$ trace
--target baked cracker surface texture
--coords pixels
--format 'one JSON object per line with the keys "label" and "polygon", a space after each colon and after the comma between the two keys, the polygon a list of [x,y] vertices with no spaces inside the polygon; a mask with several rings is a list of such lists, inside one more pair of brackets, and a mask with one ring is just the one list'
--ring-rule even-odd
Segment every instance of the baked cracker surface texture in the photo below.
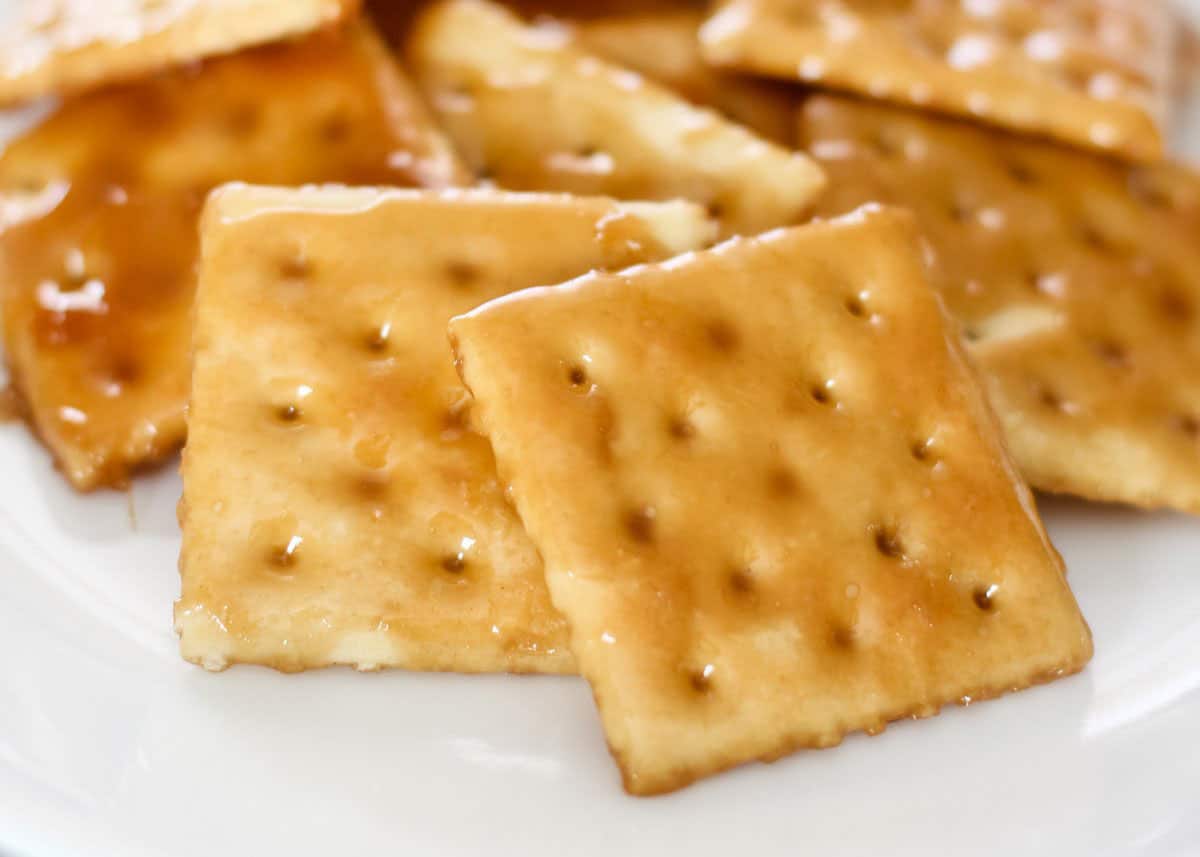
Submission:
{"label": "baked cracker surface texture", "polygon": [[627,206],[610,200],[547,195],[326,188],[291,190],[232,185],[215,192],[205,213],[195,332],[195,366],[183,468],[181,596],[175,612],[184,657],[215,670],[242,661],[293,671],[334,664],[470,672],[564,672],[574,670],[561,616],[550,605],[539,556],[503,495],[488,442],[470,430],[470,400],[455,372],[445,327],[450,317],[514,289],[568,278],[588,270],[662,258],[711,240],[714,228],[700,207],[682,202]]}
{"label": "baked cracker surface texture", "polygon": [[1166,0],[1002,0],[982,3],[939,0],[882,3],[871,0],[723,0],[701,32],[705,55],[713,63],[973,119],[1134,160],[1157,160],[1162,156],[1173,83],[1177,29],[1174,14]]}
{"label": "baked cracker surface texture", "polygon": [[1048,144],[995,133],[963,123],[833,96],[809,99],[801,113],[799,138],[831,175],[830,191],[819,202],[819,212],[831,217],[873,200],[914,210],[929,246],[933,281],[962,328],[1022,473],[1036,488],[1099,500],[1200,513],[1200,192],[1200,176],[1175,164],[1127,166]]}
{"label": "baked cracker surface texture", "polygon": [[13,5],[0,30],[0,103],[20,101],[44,95],[72,93],[106,83],[139,77],[166,68],[272,41],[301,35],[335,23],[358,10],[358,0],[27,0]]}
{"label": "baked cracker surface texture", "polygon": [[497,186],[521,190],[553,190],[647,200],[683,198],[708,206],[727,234],[750,233],[807,219],[815,196],[825,184],[822,174],[806,156],[766,140],[711,110],[703,109],[637,73],[582,52],[560,25],[528,26],[504,8],[481,0],[451,0],[433,5],[416,24],[407,50],[417,79],[469,167]]}
{"label": "baked cracker surface texture", "polygon": [[175,452],[183,441],[189,372],[190,310],[195,283],[198,214],[209,189],[228,180],[247,180],[283,184],[315,182],[440,186],[465,182],[466,176],[382,43],[364,22],[344,30],[324,31],[298,42],[269,45],[134,84],[107,88],[66,101],[0,152],[0,296],[7,359],[35,429],[72,485],[83,490],[125,484],[132,473]]}
{"label": "baked cracker surface texture", "polygon": [[528,531],[544,558],[551,597],[571,625],[571,648],[595,695],[607,738],[630,793],[664,793],[739,763],[837,743],[850,731],[879,731],[892,719],[933,715],[945,704],[991,697],[1080,670],[1092,654],[1091,638],[1027,490],[1012,466],[986,401],[926,280],[911,220],[890,209],[866,209],[842,219],[732,240],[711,250],[496,300],[450,323],[461,375],[477,399],[477,412]]}

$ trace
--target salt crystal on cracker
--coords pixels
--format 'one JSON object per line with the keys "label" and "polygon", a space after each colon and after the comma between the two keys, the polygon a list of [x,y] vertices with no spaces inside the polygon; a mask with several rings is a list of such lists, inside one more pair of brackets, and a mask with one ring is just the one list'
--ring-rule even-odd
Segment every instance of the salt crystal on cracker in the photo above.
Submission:
{"label": "salt crystal on cracker", "polygon": [[463,182],[465,175],[385,49],[366,24],[354,24],[345,32],[323,32],[298,43],[261,47],[137,84],[110,88],[71,99],[0,153],[0,291],[7,358],[35,428],[72,484],[81,489],[123,484],[133,471],[174,452],[183,441],[198,212],[210,187],[235,178],[285,184],[321,181],[438,186]]}
{"label": "salt crystal on cracker", "polygon": [[0,103],[76,91],[109,82],[134,78],[167,67],[237,50],[278,39],[297,36],[334,23],[357,10],[359,0],[28,0],[10,12],[13,18],[0,27]]}
{"label": "salt crystal on cracker", "polygon": [[724,0],[702,30],[705,57],[718,65],[795,80],[936,111],[946,112],[1139,160],[1156,160],[1163,155],[1164,126],[1171,89],[1175,34],[1173,14],[1163,0],[1073,0],[1052,3],[1023,0],[971,3],[943,0],[880,3],[873,0]]}
{"label": "salt crystal on cracker", "polygon": [[931,715],[947,702],[984,698],[1079,670],[1092,654],[1090,636],[1025,487],[1013,470],[986,402],[924,277],[914,228],[893,211],[865,211],[845,219],[732,240],[712,250],[610,275],[595,275],[494,301],[450,323],[459,366],[523,521],[543,556],[552,599],[571,624],[571,647],[594,692],[608,740],[631,793],[662,793],[738,763],[836,743],[849,731],[882,729],[893,718]]}
{"label": "salt crystal on cracker", "polygon": [[564,279],[590,269],[664,257],[711,240],[712,226],[698,206],[682,203],[624,205],[603,199],[515,194],[324,189],[292,190],[231,186],[215,193],[205,214],[195,333],[195,368],[183,470],[181,596],[176,613],[184,657],[213,668],[244,661],[291,671],[335,664],[434,670],[560,672],[573,670],[562,618],[549,604],[540,559],[503,495],[487,441],[469,430],[469,399],[455,373],[444,325],[451,316],[513,289]]}
{"label": "salt crystal on cracker", "polygon": [[831,96],[810,99],[802,112],[799,137],[832,176],[831,188],[819,205],[825,215],[843,213],[871,200],[912,208],[932,249],[933,277],[949,309],[960,320],[1022,473],[1037,488],[1090,498],[1200,513],[1200,229],[1200,176],[1174,165],[1128,167],[1051,145],[996,134],[962,123]]}
{"label": "salt crystal on cracker", "polygon": [[579,51],[559,27],[527,27],[501,7],[478,0],[450,0],[435,6],[420,19],[410,40],[410,53],[418,79],[468,164],[500,187],[602,194],[624,199],[689,199],[709,206],[728,232],[752,232],[804,219],[824,179],[808,158],[767,141],[709,111],[697,107],[637,74]]}

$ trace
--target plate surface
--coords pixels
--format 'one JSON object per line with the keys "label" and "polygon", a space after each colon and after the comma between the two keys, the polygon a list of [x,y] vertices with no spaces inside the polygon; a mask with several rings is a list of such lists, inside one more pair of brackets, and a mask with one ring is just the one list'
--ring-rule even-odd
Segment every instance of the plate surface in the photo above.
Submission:
{"label": "plate surface", "polygon": [[[20,425],[0,425],[0,855],[156,855],[389,853],[523,855],[660,854],[677,849],[695,855],[849,854],[1114,855],[1194,855],[1200,852],[1200,520],[1043,498],[1040,505],[1096,639],[1096,659],[1081,676],[918,723],[899,723],[878,738],[852,737],[838,750],[801,753],[769,766],[751,765],[664,798],[635,800],[622,794],[586,685],[580,679],[353,673],[342,669],[289,677],[245,666],[212,676],[179,660],[170,606],[178,592],[176,504],[180,486],[173,468],[137,482],[130,495],[75,496]],[[1192,121],[1178,149],[1200,162],[1200,122]],[[1200,0],[1182,4],[1200,21]]]}

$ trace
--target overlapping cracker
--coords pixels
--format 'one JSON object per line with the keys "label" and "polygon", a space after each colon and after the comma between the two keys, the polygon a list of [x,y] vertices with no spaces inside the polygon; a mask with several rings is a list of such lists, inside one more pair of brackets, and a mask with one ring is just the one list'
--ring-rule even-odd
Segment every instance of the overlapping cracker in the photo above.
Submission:
{"label": "overlapping cracker", "polygon": [[336,22],[357,11],[359,0],[27,0],[0,29],[0,104],[55,93],[73,92],[107,82],[134,78],[159,69],[279,39],[301,35]]}
{"label": "overlapping cracker", "polygon": [[460,368],[523,521],[544,559],[552,600],[570,622],[572,650],[596,697],[610,745],[631,793],[661,793],[740,762],[835,744],[850,730],[877,731],[895,717],[931,715],[948,702],[984,698],[1079,670],[1091,655],[1091,639],[1026,489],[1012,468],[987,405],[923,276],[914,229],[897,212],[867,211],[845,219],[730,241],[710,251],[496,300],[450,323]]}
{"label": "overlapping cracker", "polygon": [[703,61],[696,36],[704,17],[700,11],[672,11],[607,16],[570,22],[580,44],[586,50],[612,62],[634,70],[679,93],[694,103],[713,108],[733,121],[744,125],[764,137],[785,146],[791,146],[794,133],[795,94],[782,85],[715,69]]}
{"label": "overlapping cracker", "polygon": [[803,111],[800,136],[832,177],[820,211],[831,216],[875,200],[911,207],[932,247],[934,276],[947,305],[961,321],[1020,469],[1035,487],[1094,499],[1200,511],[1200,177],[1178,166],[1126,167],[1048,145],[995,134],[967,124],[829,96],[811,99]]}
{"label": "overlapping cracker", "polygon": [[291,671],[334,664],[435,670],[564,672],[573,669],[562,618],[550,605],[540,559],[503,495],[488,442],[468,429],[468,396],[455,373],[444,327],[450,317],[514,289],[564,279],[594,268],[666,257],[711,240],[714,229],[700,207],[686,203],[620,204],[606,199],[511,194],[330,189],[289,190],[231,186],[214,193],[204,218],[202,270],[196,310],[195,367],[183,471],[181,597],[176,612],[183,656],[213,669],[244,661]]}
{"label": "overlapping cracker", "polygon": [[80,489],[123,484],[131,471],[174,451],[183,440],[188,378],[189,311],[194,285],[197,216],[207,190],[223,181],[241,179],[287,184],[320,181],[440,186],[464,181],[465,175],[382,45],[364,23],[344,32],[324,32],[300,43],[262,47],[139,84],[102,90],[72,99],[0,154],[0,285],[6,350],[16,383],[27,400],[33,426],[53,452],[67,478]]}
{"label": "overlapping cracker", "polygon": [[614,66],[579,51],[559,27],[527,27],[503,8],[478,0],[450,0],[434,6],[418,21],[409,46],[419,80],[468,164],[501,187],[603,194],[625,199],[687,198],[707,205],[728,232],[752,232],[803,219],[824,179],[807,157],[768,142],[706,110],[700,109],[630,70]]}
{"label": "overlapping cracker", "polygon": [[[596,3],[585,0],[507,0],[505,6],[545,27],[551,24],[566,27],[582,49],[601,58],[634,71],[678,93],[695,104],[713,108],[730,119],[781,145],[791,146],[794,130],[795,92],[785,84],[714,69],[700,55],[697,33],[704,19],[705,0],[605,0]],[[403,44],[419,7],[387,0],[377,0],[367,5],[393,43]]]}
{"label": "overlapping cracker", "polygon": [[705,56],[714,63],[963,116],[1141,160],[1161,158],[1174,55],[1174,20],[1165,0],[1001,0],[971,3],[943,0],[880,3],[873,0],[724,0],[702,31]]}

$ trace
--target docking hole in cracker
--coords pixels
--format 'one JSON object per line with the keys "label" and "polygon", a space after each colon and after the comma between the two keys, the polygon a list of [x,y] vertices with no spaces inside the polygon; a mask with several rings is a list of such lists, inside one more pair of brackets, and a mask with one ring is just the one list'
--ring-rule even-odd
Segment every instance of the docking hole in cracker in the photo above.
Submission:
{"label": "docking hole in cracker", "polygon": [[335,23],[357,10],[359,0],[26,0],[0,33],[0,103],[10,103],[50,94],[73,93],[110,82],[133,79],[166,68],[284,38],[295,37]]}
{"label": "docking hole in cracker", "polygon": [[893,210],[866,209],[843,219],[732,240],[706,252],[502,297],[450,322],[460,373],[476,400],[475,420],[492,442],[500,473],[541,556],[552,599],[571,625],[571,649],[595,696],[608,740],[629,792],[663,793],[744,761],[776,758],[797,748],[831,746],[856,729],[877,732],[894,718],[932,715],[947,703],[985,698],[1078,671],[1091,656],[1091,639],[1027,489],[1010,463],[992,414],[925,277],[912,221]]}
{"label": "docking hole in cracker", "polygon": [[213,194],[203,219],[200,285],[196,302],[193,384],[183,468],[181,595],[175,613],[184,657],[215,670],[242,661],[293,671],[335,664],[469,672],[571,672],[563,619],[550,605],[539,556],[504,496],[487,441],[470,430],[469,397],[456,376],[444,326],[450,317],[515,289],[563,280],[594,268],[616,268],[665,257],[711,242],[715,229],[700,207],[683,202],[627,205],[605,199],[476,191],[433,192],[328,188],[292,190],[232,185]]}
{"label": "docking hole in cracker", "polygon": [[968,2],[930,0],[918,3],[880,3],[873,0],[722,0],[700,33],[705,57],[715,64],[964,117],[1136,160],[1161,159],[1174,65],[1175,18],[1167,3],[1158,0],[1114,2],[1091,0]]}
{"label": "docking hole in cracker", "polygon": [[416,77],[466,161],[480,177],[504,188],[601,194],[623,199],[688,199],[707,206],[728,234],[755,231],[805,220],[824,178],[807,157],[770,142],[630,71],[580,51],[560,25],[527,26],[502,7],[479,0],[449,0],[433,6],[418,20],[408,46]]}
{"label": "docking hole in cracker", "polygon": [[806,102],[800,117],[799,140],[826,168],[832,183],[818,208],[829,217],[874,200],[913,209],[932,252],[932,277],[952,314],[957,317],[1021,471],[1036,488],[1094,499],[1200,513],[1200,358],[1200,176],[1173,164],[1129,167],[1050,144],[999,134],[964,123],[834,96],[817,96]]}
{"label": "docking hole in cracker", "polygon": [[345,30],[319,33],[301,42],[262,47],[140,83],[108,88],[68,100],[0,153],[0,292],[7,356],[15,384],[26,401],[32,426],[54,455],[64,475],[79,489],[122,485],[133,471],[173,453],[183,441],[189,370],[190,308],[194,286],[197,217],[207,191],[223,181],[239,179],[285,184],[313,182],[439,186],[464,182],[464,174],[384,47],[364,22]]}

